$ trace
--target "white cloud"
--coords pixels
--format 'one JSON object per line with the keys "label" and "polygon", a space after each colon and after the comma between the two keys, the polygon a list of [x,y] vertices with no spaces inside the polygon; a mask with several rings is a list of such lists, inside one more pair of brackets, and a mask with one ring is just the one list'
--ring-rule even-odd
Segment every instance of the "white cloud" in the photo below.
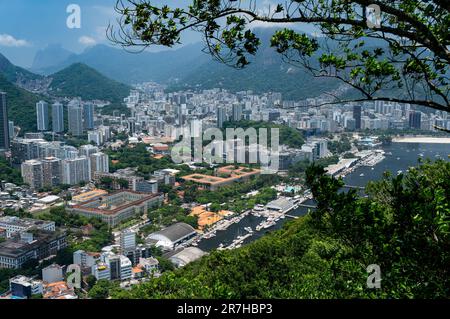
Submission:
{"label": "white cloud", "polygon": [[21,39],[17,39],[10,35],[6,34],[0,34],[0,46],[15,47],[21,47],[28,46],[31,44],[25,40]]}
{"label": "white cloud", "polygon": [[95,31],[97,40],[102,41],[106,39],[107,29],[107,27],[103,26],[98,26],[100,27],[96,27]]}
{"label": "white cloud", "polygon": [[81,36],[78,41],[80,44],[88,46],[92,46],[96,44],[97,42],[94,38],[87,36]]}

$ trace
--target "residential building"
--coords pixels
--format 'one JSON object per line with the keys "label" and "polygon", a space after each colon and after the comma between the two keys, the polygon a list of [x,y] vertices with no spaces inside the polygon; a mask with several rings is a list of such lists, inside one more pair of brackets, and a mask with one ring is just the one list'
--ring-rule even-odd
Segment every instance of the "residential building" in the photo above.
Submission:
{"label": "residential building", "polygon": [[232,117],[233,121],[240,121],[242,118],[243,106],[239,103],[235,104],[233,104],[232,109]]}
{"label": "residential building", "polygon": [[353,117],[355,121],[355,129],[357,130],[361,129],[361,124],[362,106],[359,104],[355,104],[353,107]]}
{"label": "residential building", "polygon": [[62,183],[62,178],[61,173],[62,167],[62,163],[60,159],[55,157],[47,157],[41,160],[42,164],[42,170],[43,178],[42,180],[43,186],[51,187],[59,185]]}
{"label": "residential building", "polygon": [[89,182],[91,174],[90,171],[90,161],[86,156],[82,156],[74,159],[67,159],[62,161],[62,178],[63,184],[74,185],[78,184],[81,182]]}
{"label": "residential building", "polygon": [[42,281],[37,280],[21,275],[17,275],[19,276],[14,277],[9,280],[10,288],[11,295],[15,298],[24,299],[29,299],[34,295],[43,294],[43,286]]}
{"label": "residential building", "polygon": [[42,230],[50,231],[52,232],[56,230],[55,226],[55,222],[51,221],[46,221],[34,219],[26,218],[21,218],[14,216],[4,216],[0,218],[0,227],[6,230],[6,237],[11,238],[15,234],[21,232],[25,232],[29,230],[34,228]]}
{"label": "residential building", "polygon": [[102,262],[99,262],[92,266],[92,274],[97,280],[111,280],[111,274],[110,269],[106,263]]}
{"label": "residential building", "polygon": [[422,115],[420,111],[413,111],[409,113],[409,126],[410,128],[419,129],[421,128],[421,115]]}
{"label": "residential building", "polygon": [[10,146],[9,129],[8,117],[7,112],[7,96],[5,92],[0,92],[0,153],[4,153],[4,152],[9,150]]}
{"label": "residential building", "polygon": [[83,109],[79,100],[72,100],[68,105],[68,131],[74,136],[81,136],[83,133]]}
{"label": "residential building", "polygon": [[218,107],[217,110],[217,127],[219,128],[223,128],[223,123],[227,120],[226,117],[226,109],[223,107]]}
{"label": "residential building", "polygon": [[109,171],[109,157],[107,154],[100,152],[89,155],[91,156],[90,157],[91,175],[91,179],[94,179],[94,176],[96,172],[104,173],[108,173]]}
{"label": "residential building", "polygon": [[52,264],[42,269],[42,280],[46,283],[52,283],[59,282],[64,280],[63,271],[63,267],[59,265],[55,264]]}
{"label": "residential building", "polygon": [[66,282],[64,281],[60,281],[44,285],[43,299],[78,299],[78,297],[75,292],[73,288],[69,288]]}
{"label": "residential building", "polygon": [[41,260],[47,258],[52,255],[55,255],[58,251],[67,247],[66,234],[60,231],[33,230],[35,231],[28,233],[23,232],[19,235],[15,235],[9,239],[3,242],[0,242],[0,268],[5,268],[18,269],[22,267],[24,263],[32,259]]}
{"label": "residential building", "polygon": [[8,131],[10,140],[14,139],[15,135],[15,133],[14,122],[9,120],[8,123]]}
{"label": "residential building", "polygon": [[95,265],[100,256],[100,254],[96,253],[92,253],[86,252],[82,250],[78,250],[73,253],[73,263],[80,266],[82,268],[90,268]]}
{"label": "residential building", "polygon": [[58,102],[57,102],[52,105],[52,126],[53,132],[58,133],[63,133],[65,128],[64,123],[64,108],[62,104]]}
{"label": "residential building", "polygon": [[127,252],[136,250],[136,233],[132,231],[122,231],[120,235],[120,250],[123,255],[126,255]]}
{"label": "residential building", "polygon": [[48,103],[44,101],[40,101],[36,103],[37,126],[38,131],[46,131],[49,129],[48,110]]}
{"label": "residential building", "polygon": [[83,104],[83,121],[84,129],[86,130],[90,130],[94,128],[94,104],[90,102],[88,102]]}

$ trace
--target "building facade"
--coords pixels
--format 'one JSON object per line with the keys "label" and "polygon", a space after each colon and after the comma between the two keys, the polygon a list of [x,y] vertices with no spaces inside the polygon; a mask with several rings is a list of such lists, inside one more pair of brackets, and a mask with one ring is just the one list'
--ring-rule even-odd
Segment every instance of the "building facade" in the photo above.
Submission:
{"label": "building facade", "polygon": [[58,133],[63,133],[65,128],[64,123],[64,108],[62,104],[58,102],[52,105],[52,126],[53,132]]}
{"label": "building facade", "polygon": [[48,103],[44,101],[40,101],[36,103],[37,126],[37,130],[40,131],[46,131],[49,129],[48,110]]}

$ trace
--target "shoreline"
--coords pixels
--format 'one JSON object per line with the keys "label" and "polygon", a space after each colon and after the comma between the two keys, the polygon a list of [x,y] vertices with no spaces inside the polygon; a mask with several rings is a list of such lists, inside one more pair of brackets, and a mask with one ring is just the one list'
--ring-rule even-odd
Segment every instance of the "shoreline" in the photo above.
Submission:
{"label": "shoreline", "polygon": [[392,140],[393,143],[421,143],[440,144],[450,144],[450,137],[429,137],[425,136],[421,137],[417,136],[418,137],[394,137]]}

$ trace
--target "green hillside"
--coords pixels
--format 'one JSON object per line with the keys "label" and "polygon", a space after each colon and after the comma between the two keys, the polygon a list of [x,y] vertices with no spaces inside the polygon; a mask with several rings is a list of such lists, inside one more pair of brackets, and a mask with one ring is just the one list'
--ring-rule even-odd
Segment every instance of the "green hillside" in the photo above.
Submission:
{"label": "green hillside", "polygon": [[110,79],[106,77],[94,69],[82,63],[76,63],[50,76],[53,79],[51,83],[49,93],[58,96],[80,97],[85,100],[91,100],[96,99],[110,101],[113,103],[119,103],[123,102],[123,99],[129,95],[130,87],[126,85]]}
{"label": "green hillside", "polygon": [[3,91],[7,93],[7,104],[9,121],[10,120],[14,121],[14,123],[22,128],[22,131],[34,131],[37,129],[36,118],[36,113],[35,106],[38,101],[42,99],[46,100],[38,95],[29,92],[16,86],[6,79],[4,75],[0,73],[0,91]]}
{"label": "green hillside", "polygon": [[19,80],[23,81],[34,80],[42,78],[42,76],[35,74],[17,66],[13,65],[6,57],[1,54],[0,55],[0,71],[9,82],[15,83]]}
{"label": "green hillside", "polygon": [[[182,299],[203,298],[414,298],[448,298],[450,291],[449,257],[450,237],[449,231],[450,162],[438,161],[434,163],[425,163],[410,169],[406,175],[402,174],[369,184],[367,189],[368,197],[359,197],[354,190],[347,193],[339,191],[344,182],[325,175],[322,167],[314,166],[307,170],[307,182],[313,193],[318,205],[317,210],[300,219],[288,222],[282,230],[273,232],[244,247],[230,251],[214,251],[209,255],[178,270],[166,272],[163,276],[133,287],[130,291],[114,289],[110,292],[113,298],[178,298]],[[369,276],[367,266],[377,264],[381,270],[381,289],[368,289],[367,283]]]}

